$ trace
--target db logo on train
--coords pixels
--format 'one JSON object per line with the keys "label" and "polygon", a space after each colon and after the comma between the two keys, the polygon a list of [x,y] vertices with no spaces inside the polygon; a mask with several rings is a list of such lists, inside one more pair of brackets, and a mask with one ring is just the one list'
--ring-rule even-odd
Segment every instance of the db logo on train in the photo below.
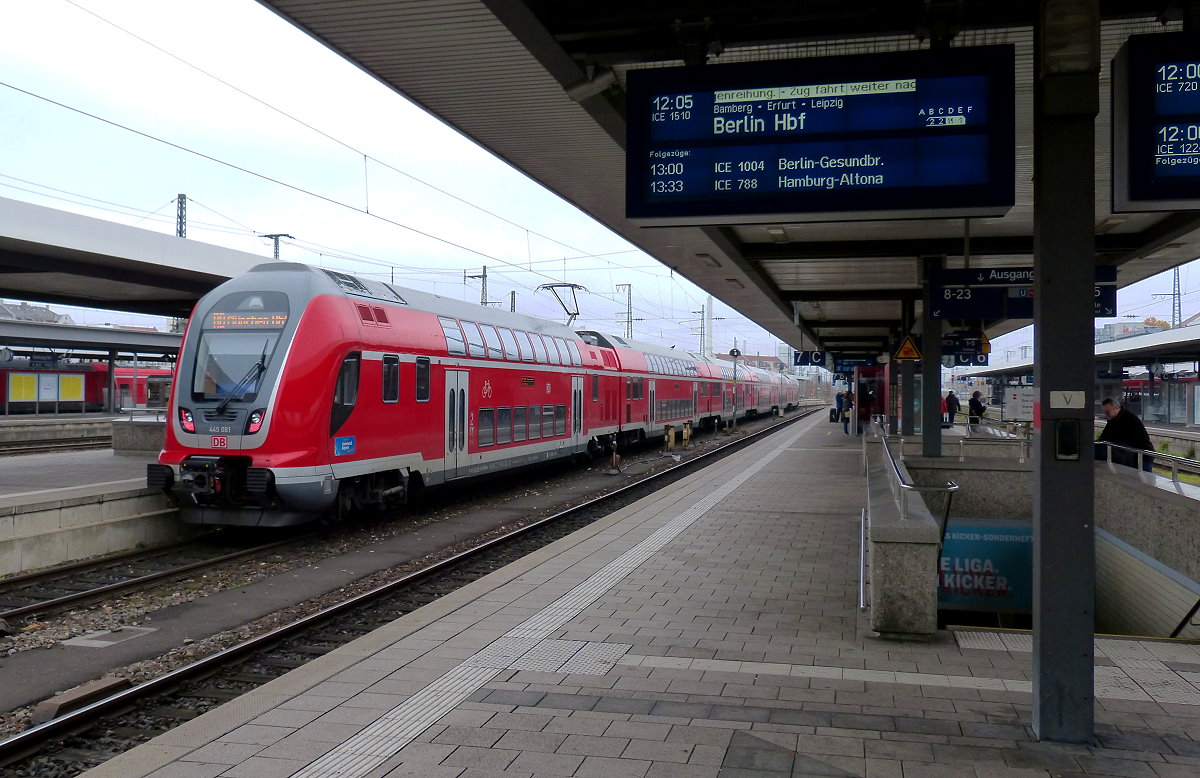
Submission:
{"label": "db logo on train", "polygon": [[227,436],[211,436],[211,448],[228,448],[228,440]]}

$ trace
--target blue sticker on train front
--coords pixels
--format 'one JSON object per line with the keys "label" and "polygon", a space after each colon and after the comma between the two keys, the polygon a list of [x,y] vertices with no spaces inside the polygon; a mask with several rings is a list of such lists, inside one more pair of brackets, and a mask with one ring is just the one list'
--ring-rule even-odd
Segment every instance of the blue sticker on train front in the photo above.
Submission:
{"label": "blue sticker on train front", "polygon": [[335,448],[334,452],[336,456],[350,455],[355,453],[356,445],[356,440],[354,436],[346,436],[344,437],[338,437],[334,439]]}

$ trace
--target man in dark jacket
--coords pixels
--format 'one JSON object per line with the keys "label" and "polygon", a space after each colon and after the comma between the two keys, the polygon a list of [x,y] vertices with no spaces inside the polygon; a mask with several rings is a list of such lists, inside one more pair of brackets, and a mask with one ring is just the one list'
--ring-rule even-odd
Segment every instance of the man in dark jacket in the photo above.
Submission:
{"label": "man in dark jacket", "polygon": [[945,399],[945,405],[949,423],[953,425],[956,416],[961,410],[961,403],[953,391],[949,391]]}
{"label": "man in dark jacket", "polygon": [[[1117,401],[1110,397],[1102,400],[1102,410],[1108,421],[1098,440],[1129,448],[1153,451],[1153,445],[1141,420]],[[1111,462],[1137,468],[1137,453],[1114,448],[1111,453]],[[1152,472],[1153,458],[1149,456],[1143,456],[1142,470]],[[1098,460],[1106,460],[1105,446],[1097,445],[1095,455]]]}

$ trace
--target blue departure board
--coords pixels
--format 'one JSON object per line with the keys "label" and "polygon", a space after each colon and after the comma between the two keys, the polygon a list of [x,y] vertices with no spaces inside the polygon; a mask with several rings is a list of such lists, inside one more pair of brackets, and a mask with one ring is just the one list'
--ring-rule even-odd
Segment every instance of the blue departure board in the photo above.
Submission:
{"label": "blue departure board", "polygon": [[1119,212],[1186,210],[1200,208],[1200,36],[1182,33],[1166,33],[1131,36],[1113,61],[1113,210]]}
{"label": "blue departure board", "polygon": [[1003,215],[1014,203],[1014,47],[985,47],[628,71],[627,92],[627,217],[653,223],[682,224]]}

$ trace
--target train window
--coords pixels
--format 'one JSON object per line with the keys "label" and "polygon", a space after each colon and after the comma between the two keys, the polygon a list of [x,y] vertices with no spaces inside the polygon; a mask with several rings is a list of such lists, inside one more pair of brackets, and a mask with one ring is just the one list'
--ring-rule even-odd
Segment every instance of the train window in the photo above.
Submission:
{"label": "train window", "polygon": [[514,333],[517,337],[521,353],[521,358],[523,362],[535,362],[535,354],[529,334],[523,331],[518,330],[514,330]]}
{"label": "train window", "polygon": [[626,378],[626,399],[628,400],[632,399],[633,378]]}
{"label": "train window", "polygon": [[351,414],[357,398],[361,356],[361,352],[353,352],[345,357],[336,380],[331,412],[330,429],[330,435],[334,434],[345,422]]}
{"label": "train window", "polygon": [[495,438],[495,410],[490,408],[484,409],[480,408],[478,412],[478,444],[480,447],[493,445]]}
{"label": "train window", "polygon": [[535,333],[529,333],[528,336],[532,342],[532,346],[537,362],[543,364],[548,364],[548,358],[545,345],[539,335]]}
{"label": "train window", "polygon": [[511,441],[512,429],[512,409],[507,407],[497,409],[496,424],[496,444],[506,444]]}
{"label": "train window", "polygon": [[503,351],[499,337],[494,326],[490,325],[480,325],[486,342],[487,347],[488,357],[494,359],[504,359]]}
{"label": "train window", "polygon": [[525,406],[513,408],[513,438],[514,442],[520,442],[526,440],[527,410]]}
{"label": "train window", "polygon": [[592,402],[598,402],[599,398],[599,375],[593,375],[592,388]]}
{"label": "train window", "polygon": [[582,366],[582,359],[581,354],[575,342],[570,340],[565,341],[569,352],[570,352],[572,364],[576,366]]}
{"label": "train window", "polygon": [[562,364],[567,365],[573,364],[571,358],[569,350],[566,347],[566,342],[563,338],[553,337],[551,339],[556,345],[562,360]]}
{"label": "train window", "polygon": [[417,357],[416,363],[415,398],[417,402],[428,402],[430,398],[430,359],[426,357]]}
{"label": "train window", "polygon": [[[551,405],[544,405],[542,408],[542,437],[546,438],[554,436],[555,420],[555,406]],[[564,416],[564,426],[565,424],[565,414]]]}
{"label": "train window", "polygon": [[528,417],[528,440],[535,440],[541,438],[540,431],[542,406],[538,405],[529,406]]}
{"label": "train window", "polygon": [[516,361],[520,360],[520,351],[516,340],[511,330],[501,327],[498,331],[506,352],[506,358],[512,361]]}
{"label": "train window", "polygon": [[549,363],[555,365],[560,365],[563,361],[556,344],[555,339],[551,336],[543,336],[542,338],[545,343],[548,354]]}
{"label": "train window", "polygon": [[643,391],[644,385],[643,383],[644,379],[640,377],[634,379],[633,388],[633,399],[640,400],[644,397]]}
{"label": "train window", "polygon": [[699,388],[699,397],[707,397],[708,393],[708,385],[705,383],[700,383]]}
{"label": "train window", "polygon": [[469,356],[476,357],[482,357],[486,356],[486,352],[482,336],[480,333],[478,325],[473,322],[463,320],[462,325],[467,341]]}
{"label": "train window", "polygon": [[458,322],[454,319],[446,317],[438,317],[447,341],[447,350],[450,355],[465,356],[466,352],[465,340],[460,329]]}
{"label": "train window", "polygon": [[384,403],[394,403],[399,401],[399,357],[395,355],[384,355],[382,361],[382,398]]}
{"label": "train window", "polygon": [[555,405],[554,415],[555,425],[555,435],[566,435],[566,422],[567,410],[565,404]]}

